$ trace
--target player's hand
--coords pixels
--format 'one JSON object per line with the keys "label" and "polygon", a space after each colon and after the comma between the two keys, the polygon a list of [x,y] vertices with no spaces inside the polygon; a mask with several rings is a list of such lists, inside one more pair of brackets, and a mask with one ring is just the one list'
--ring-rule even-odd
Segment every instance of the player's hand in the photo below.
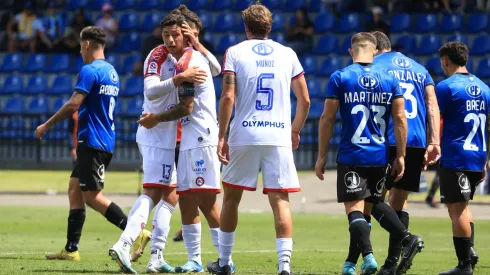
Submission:
{"label": "player's hand", "polygon": [[295,131],[292,131],[292,149],[294,150],[298,149],[300,141],[300,133]]}
{"label": "player's hand", "polygon": [[405,168],[405,162],[404,157],[398,157],[394,160],[393,167],[391,172],[391,176],[396,177],[394,181],[397,182],[403,177]]}
{"label": "player's hand", "polygon": [[42,139],[43,135],[47,132],[48,128],[46,124],[42,124],[38,126],[35,131],[35,137],[39,139]]}
{"label": "player's hand", "polygon": [[157,115],[150,113],[143,113],[140,118],[137,122],[138,123],[144,127],[148,129],[150,129],[156,126],[159,122],[157,116]]}
{"label": "player's hand", "polygon": [[323,181],[324,180],[324,176],[326,161],[325,157],[320,157],[320,155],[317,159],[315,166],[315,169],[316,175],[319,179]]}
{"label": "player's hand", "polygon": [[193,67],[187,69],[186,71],[182,72],[182,78],[183,76],[185,82],[196,83],[203,83],[206,81],[207,75],[206,71],[205,71],[201,69],[197,66],[193,66]]}
{"label": "player's hand", "polygon": [[77,158],[76,148],[72,148],[74,149],[71,149],[70,154],[75,161]]}
{"label": "player's hand", "polygon": [[438,161],[441,155],[441,150],[440,145],[428,145],[424,157],[424,170],[426,170],[428,166],[433,165]]}
{"label": "player's hand", "polygon": [[195,36],[187,22],[183,22],[185,23],[182,26],[182,32],[189,40],[190,46],[196,48],[196,50],[200,51],[199,49],[201,45],[199,41],[199,40],[198,36]]}
{"label": "player's hand", "polygon": [[220,138],[218,143],[217,152],[218,157],[219,161],[225,165],[227,165],[229,161],[229,147],[227,142],[224,138]]}

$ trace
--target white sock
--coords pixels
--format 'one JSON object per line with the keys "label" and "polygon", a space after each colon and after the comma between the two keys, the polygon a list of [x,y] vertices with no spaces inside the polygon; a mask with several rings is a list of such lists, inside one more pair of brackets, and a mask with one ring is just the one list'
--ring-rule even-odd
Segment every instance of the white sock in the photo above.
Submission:
{"label": "white sock", "polygon": [[134,203],[128,216],[127,225],[120,238],[120,241],[128,243],[132,245],[146,225],[150,213],[154,206],[154,204],[151,198],[143,194]]}
{"label": "white sock", "polygon": [[201,224],[200,222],[196,224],[184,225],[182,227],[182,231],[184,242],[188,255],[188,260],[192,260],[202,265],[201,256]]}
{"label": "white sock", "polygon": [[210,233],[212,240],[214,246],[218,253],[219,255],[219,227],[217,228],[210,228]]}
{"label": "white sock", "polygon": [[219,265],[222,267],[226,265],[230,265],[232,263],[232,259],[231,261],[233,246],[234,246],[235,232],[224,232],[220,230],[219,231]]}
{"label": "white sock", "polygon": [[293,245],[293,243],[292,238],[277,238],[276,241],[276,248],[278,256],[279,274],[283,271],[291,272],[290,271],[290,264]]}
{"label": "white sock", "polygon": [[164,250],[166,243],[170,230],[170,222],[172,214],[175,208],[169,203],[163,200],[161,200],[157,206],[153,219],[153,224],[152,241],[151,250]]}

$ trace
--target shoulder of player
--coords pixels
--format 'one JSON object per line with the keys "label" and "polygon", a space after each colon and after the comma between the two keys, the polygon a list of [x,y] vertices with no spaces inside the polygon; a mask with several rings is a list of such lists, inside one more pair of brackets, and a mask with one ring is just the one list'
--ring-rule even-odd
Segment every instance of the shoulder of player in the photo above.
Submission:
{"label": "shoulder of player", "polygon": [[147,59],[148,62],[155,62],[160,63],[160,64],[166,60],[169,54],[169,53],[165,45],[162,44],[156,47],[148,54]]}

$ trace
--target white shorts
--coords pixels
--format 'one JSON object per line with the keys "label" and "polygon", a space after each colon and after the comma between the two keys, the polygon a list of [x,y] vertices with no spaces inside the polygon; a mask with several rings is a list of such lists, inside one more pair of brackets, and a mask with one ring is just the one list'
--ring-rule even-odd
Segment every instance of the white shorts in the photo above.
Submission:
{"label": "white shorts", "polygon": [[211,192],[220,193],[220,163],[217,156],[217,146],[207,146],[181,151],[179,155],[177,179],[177,193],[194,192]]}
{"label": "white shorts", "polygon": [[175,166],[175,149],[165,149],[138,144],[139,149],[143,159],[143,187],[153,187],[172,188],[176,187],[177,177]]}
{"label": "white shorts", "polygon": [[223,185],[242,189],[250,191],[255,191],[257,187],[257,183],[259,168],[262,172],[263,184],[263,193],[274,192],[300,192],[300,187],[298,177],[294,162],[292,149],[286,147],[258,145],[249,145],[245,146],[229,146],[229,163],[223,166]]}

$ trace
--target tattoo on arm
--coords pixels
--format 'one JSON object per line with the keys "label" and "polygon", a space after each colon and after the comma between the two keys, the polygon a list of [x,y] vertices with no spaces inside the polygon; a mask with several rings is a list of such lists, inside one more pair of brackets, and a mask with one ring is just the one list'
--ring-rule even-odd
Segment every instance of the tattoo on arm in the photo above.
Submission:
{"label": "tattoo on arm", "polygon": [[187,96],[188,97],[181,97],[179,98],[179,102],[176,106],[169,110],[158,114],[158,118],[159,122],[163,122],[172,121],[176,120],[188,115],[192,112],[192,106],[194,98],[195,97],[191,97]]}
{"label": "tattoo on arm", "polygon": [[236,84],[236,79],[234,74],[225,74],[223,78],[224,83],[227,84],[232,84],[230,85]]}

